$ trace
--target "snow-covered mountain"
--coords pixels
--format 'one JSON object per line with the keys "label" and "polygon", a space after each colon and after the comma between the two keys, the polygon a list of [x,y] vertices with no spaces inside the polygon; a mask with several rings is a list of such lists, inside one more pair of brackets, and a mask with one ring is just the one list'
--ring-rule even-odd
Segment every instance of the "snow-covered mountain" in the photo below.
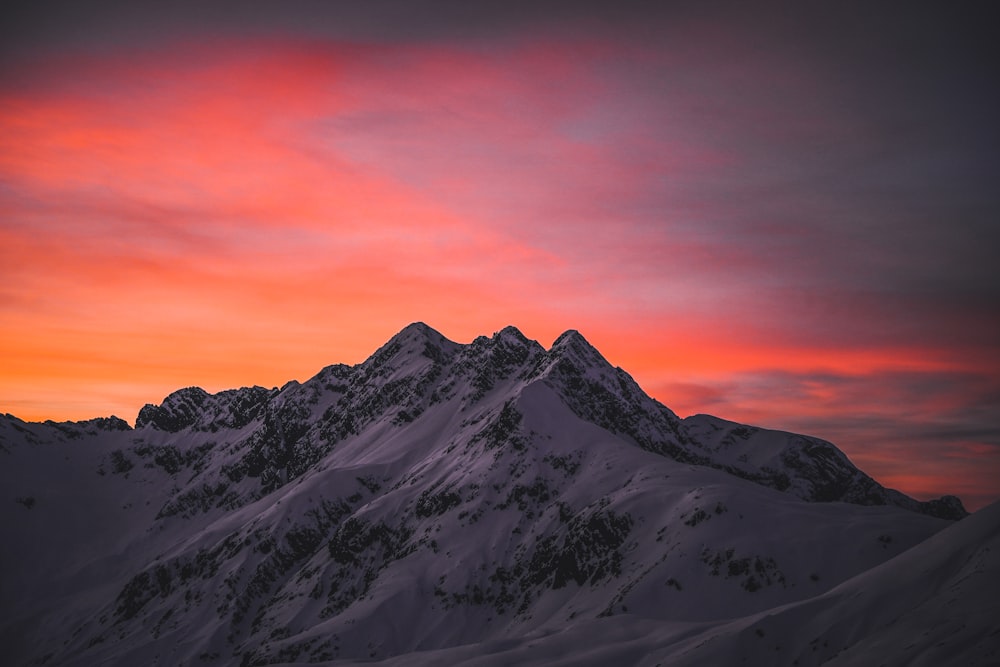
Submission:
{"label": "snow-covered mountain", "polygon": [[[511,327],[461,346],[420,323],[405,328],[359,366],[330,365],[307,382],[209,393],[197,388],[182,389],[140,411],[134,428],[114,417],[74,423],[25,423],[10,415],[0,418],[0,482],[9,499],[0,505],[5,539],[0,556],[0,641],[11,664],[77,665],[118,664],[260,665],[389,660],[391,664],[581,664],[673,663],[745,650],[746,629],[770,631],[763,619],[779,616],[773,627],[816,632],[844,617],[866,618],[849,593],[893,564],[966,513],[953,496],[923,503],[883,487],[859,470],[833,445],[814,438],[746,426],[703,415],[680,419],[607,361],[576,331],[566,332],[547,350]],[[840,651],[870,636],[849,628],[830,638]],[[939,534],[935,555],[943,552],[968,519]],[[939,581],[949,581],[962,564],[943,558]],[[802,647],[790,640],[774,649],[777,663]],[[826,618],[809,627],[802,619],[815,610]]]}

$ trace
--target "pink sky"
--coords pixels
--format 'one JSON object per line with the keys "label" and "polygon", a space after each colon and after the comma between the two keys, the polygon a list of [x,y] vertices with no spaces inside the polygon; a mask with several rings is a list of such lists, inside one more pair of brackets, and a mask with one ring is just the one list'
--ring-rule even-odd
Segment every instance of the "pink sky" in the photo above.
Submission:
{"label": "pink sky", "polygon": [[512,324],[547,346],[564,329],[577,328],[612,362],[627,369],[647,391],[683,416],[699,412],[829,438],[879,481],[920,498],[955,492],[973,509],[1000,497],[1000,337],[988,243],[997,198],[978,185],[984,158],[961,126],[973,100],[903,109],[919,86],[870,100],[861,94],[880,80],[845,79],[855,65],[806,49],[804,40],[761,44],[754,32],[689,17],[664,40],[628,39],[625,30],[522,30],[516,25],[486,40],[430,35],[397,39],[240,30],[187,32],[183,25],[154,43],[51,44],[6,57],[0,92],[0,409],[26,419],[79,419],[114,413],[131,421],[141,406],[187,384],[213,390],[307,378],[331,362],[358,363],[404,325],[420,319],[460,343]]}

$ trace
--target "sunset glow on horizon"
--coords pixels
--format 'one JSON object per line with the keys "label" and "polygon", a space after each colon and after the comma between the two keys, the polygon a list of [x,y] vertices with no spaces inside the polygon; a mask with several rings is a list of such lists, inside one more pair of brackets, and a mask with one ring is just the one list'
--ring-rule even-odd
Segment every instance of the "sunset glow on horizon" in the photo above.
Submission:
{"label": "sunset glow on horizon", "polygon": [[[972,510],[1000,498],[1000,316],[998,293],[995,99],[974,89],[989,74],[961,49],[929,73],[925,60],[860,67],[881,48],[859,28],[850,57],[828,47],[834,33],[760,42],[759,25],[688,14],[651,21],[663,31],[632,40],[631,22],[606,30],[585,19],[566,30],[552,17],[487,33],[435,27],[417,21],[406,38],[341,24],[328,34],[292,21],[263,31],[275,17],[263,14],[224,29],[177,22],[155,40],[141,41],[146,24],[121,22],[122,41],[65,44],[58,39],[4,52],[0,93],[0,410],[27,420],[77,420],[114,413],[132,423],[140,407],[186,385],[214,390],[307,379],[329,363],[359,363],[409,322],[422,321],[459,343],[513,325],[547,347],[565,329],[578,329],[612,363],[629,371],[646,391],[682,416],[700,413],[828,438],[878,481],[921,499],[953,492]],[[937,35],[929,25],[915,23],[914,34]]]}

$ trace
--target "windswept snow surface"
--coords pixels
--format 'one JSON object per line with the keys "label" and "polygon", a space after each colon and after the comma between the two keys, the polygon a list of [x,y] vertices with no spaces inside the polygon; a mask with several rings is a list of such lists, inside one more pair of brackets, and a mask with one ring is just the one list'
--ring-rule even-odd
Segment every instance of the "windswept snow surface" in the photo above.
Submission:
{"label": "windswept snow surface", "polygon": [[881,665],[888,667],[957,665],[984,666],[1000,664],[1000,508],[998,502],[881,565],[852,578],[824,594],[734,620],[712,623],[659,622],[631,615],[582,621],[562,628],[543,629],[515,640],[490,642],[398,657],[381,664],[413,667],[445,664],[474,666],[530,665],[671,665],[747,665],[858,667]]}
{"label": "windswept snow surface", "polygon": [[[644,393],[626,372],[612,366],[576,331],[566,332],[547,350],[512,327],[460,346],[419,322],[406,328],[359,366],[330,365],[310,380],[272,389],[253,387],[212,394],[189,387],[141,410],[134,429],[114,418],[75,423],[25,423],[10,415],[0,418],[0,482],[8,497],[0,506],[5,538],[0,555],[0,641],[10,665],[136,664],[253,665],[385,661],[389,664],[687,664],[698,656],[722,664],[744,654],[774,664],[851,658],[855,649],[892,661],[915,653],[899,643],[910,626],[940,627],[932,599],[899,597],[919,588],[910,565],[889,576],[917,547],[939,555],[970,536],[982,513],[951,526],[964,512],[956,498],[921,503],[875,483],[829,443],[805,436],[758,429],[702,415],[683,420]],[[942,556],[934,590],[957,623],[996,596],[984,597],[989,577],[975,589],[950,588],[984,575]],[[949,634],[986,647],[974,622]],[[868,586],[854,604],[850,586]]]}

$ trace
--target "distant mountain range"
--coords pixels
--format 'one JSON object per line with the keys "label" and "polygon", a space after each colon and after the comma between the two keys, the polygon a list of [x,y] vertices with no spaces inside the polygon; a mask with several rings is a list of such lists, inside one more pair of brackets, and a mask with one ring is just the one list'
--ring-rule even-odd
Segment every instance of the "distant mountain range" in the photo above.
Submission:
{"label": "distant mountain range", "polygon": [[210,393],[184,388],[141,410],[133,428],[115,416],[82,422],[26,423],[8,414],[0,419],[0,482],[8,498],[0,504],[4,541],[0,557],[0,642],[9,665],[283,665],[308,663],[418,665],[893,664],[998,664],[998,505],[969,516],[954,496],[923,503],[879,485],[829,442],[698,415],[683,419],[644,393],[626,372],[609,364],[577,331],[567,331],[547,350],[512,327],[462,346],[420,323],[407,326],[359,366],[331,365],[306,382]]}

